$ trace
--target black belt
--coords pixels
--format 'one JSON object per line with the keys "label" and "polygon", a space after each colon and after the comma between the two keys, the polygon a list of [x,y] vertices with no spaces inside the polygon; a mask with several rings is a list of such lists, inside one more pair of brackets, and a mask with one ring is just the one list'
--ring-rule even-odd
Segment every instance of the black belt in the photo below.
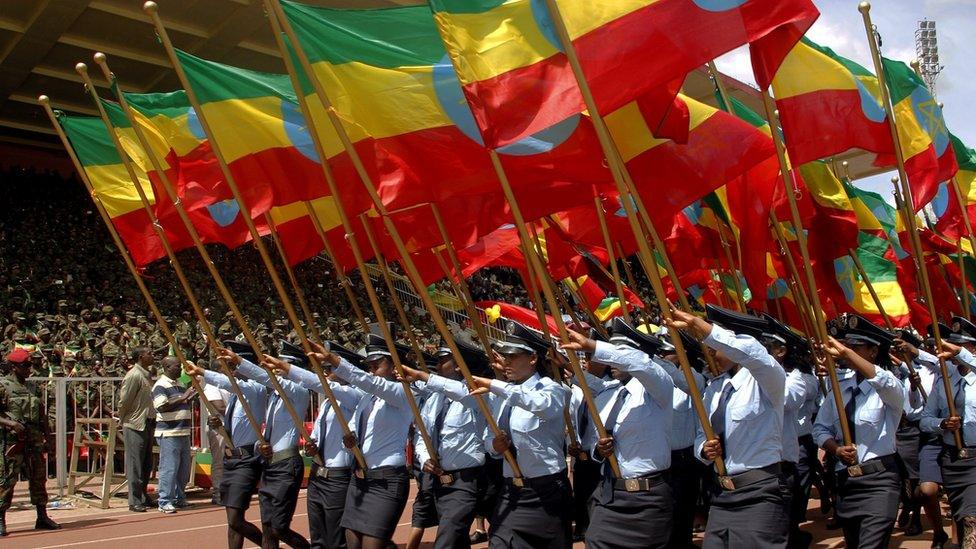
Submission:
{"label": "black belt", "polygon": [[781,474],[782,470],[782,464],[778,462],[760,468],[754,469],[735,475],[718,476],[719,484],[725,491],[733,491],[759,482],[775,476]]}
{"label": "black belt", "polygon": [[247,457],[253,457],[256,453],[256,451],[252,444],[249,446],[242,446],[233,448],[232,453],[230,457],[240,459]]}
{"label": "black belt", "polygon": [[869,474],[898,468],[898,463],[896,454],[889,454],[889,455],[878,457],[864,462],[849,466],[839,472],[841,478],[854,477],[854,478]]}
{"label": "black belt", "polygon": [[564,470],[555,473],[532,478],[518,477],[520,478],[505,477],[505,481],[507,485],[519,488],[528,487],[533,488],[547,484],[562,478],[566,478],[566,471]]}
{"label": "black belt", "polygon": [[958,459],[966,459],[976,457],[976,446],[965,446],[960,449],[955,446],[949,445],[945,445],[946,450],[948,451],[953,460]]}
{"label": "black belt", "polygon": [[398,466],[383,466],[372,469],[366,470],[365,473],[361,470],[356,471],[357,478],[378,479],[391,478],[407,474],[407,468],[403,465]]}
{"label": "black belt", "polygon": [[616,479],[614,482],[614,489],[629,492],[642,492],[649,491],[654,487],[666,481],[668,476],[666,470],[654,473],[635,478],[623,479]]}
{"label": "black belt", "polygon": [[347,477],[351,475],[352,467],[327,467],[315,466],[315,476],[319,478],[326,479],[336,477],[338,476]]}
{"label": "black belt", "polygon": [[450,471],[445,471],[440,475],[436,476],[442,485],[448,485],[452,484],[457,480],[471,474],[477,474],[484,466],[476,466],[474,467],[466,468]]}

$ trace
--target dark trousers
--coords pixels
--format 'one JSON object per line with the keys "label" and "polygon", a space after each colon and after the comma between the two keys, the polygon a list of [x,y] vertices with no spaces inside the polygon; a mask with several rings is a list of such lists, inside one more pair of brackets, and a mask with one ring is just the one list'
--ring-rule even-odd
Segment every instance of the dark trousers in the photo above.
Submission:
{"label": "dark trousers", "polygon": [[787,544],[791,487],[785,474],[778,474],[752,484],[730,491],[723,490],[715,484],[702,549],[736,548],[743,547],[770,549],[784,549]]}
{"label": "dark trousers", "polygon": [[513,486],[508,478],[502,489],[496,511],[490,520],[489,544],[491,548],[530,549],[544,548],[555,549],[569,548],[572,544],[570,522],[572,511],[572,494],[566,471],[533,479],[526,479],[524,488]]}
{"label": "dark trousers", "polygon": [[601,463],[590,459],[583,461],[576,459],[573,470],[573,490],[574,506],[573,510],[574,528],[574,534],[585,534],[590,523],[589,506],[590,498],[602,478],[601,469]]}
{"label": "dark trousers", "polygon": [[307,505],[311,542],[312,548],[330,549],[346,547],[345,534],[345,529],[340,526],[351,474],[341,475],[337,474],[324,478],[320,477],[314,472],[319,468],[315,465],[309,479],[307,491]]}
{"label": "dark trousers", "polygon": [[634,492],[611,488],[615,480],[602,477],[600,485],[593,496],[591,513],[592,523],[587,533],[586,542],[587,547],[593,549],[611,549],[619,547],[667,548],[672,522],[674,500],[671,487],[666,474],[646,491]]}
{"label": "dark trousers", "polygon": [[147,421],[145,429],[140,431],[124,427],[123,432],[125,471],[128,487],[128,506],[135,506],[140,505],[149,506],[150,502],[146,491],[152,467],[152,455],[154,425]]}
{"label": "dark trousers", "polygon": [[484,467],[477,467],[454,472],[455,480],[449,484],[443,484],[434,476],[432,488],[439,522],[434,547],[440,549],[470,548],[469,534],[478,506],[479,495],[484,479]]}
{"label": "dark trousers", "polygon": [[701,490],[701,479],[704,468],[703,464],[694,457],[691,448],[672,451],[672,459],[670,471],[673,500],[673,513],[670,538],[667,546],[672,549],[685,549],[693,546],[693,529],[698,496]]}

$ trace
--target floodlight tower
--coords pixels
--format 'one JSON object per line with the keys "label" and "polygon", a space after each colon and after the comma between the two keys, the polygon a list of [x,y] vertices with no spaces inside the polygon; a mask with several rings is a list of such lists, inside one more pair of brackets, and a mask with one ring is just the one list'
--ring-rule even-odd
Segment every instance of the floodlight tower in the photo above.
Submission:
{"label": "floodlight tower", "polygon": [[915,33],[916,54],[921,75],[928,87],[931,94],[935,97],[935,83],[944,66],[940,65],[936,31],[936,21],[925,19],[918,22],[918,27]]}

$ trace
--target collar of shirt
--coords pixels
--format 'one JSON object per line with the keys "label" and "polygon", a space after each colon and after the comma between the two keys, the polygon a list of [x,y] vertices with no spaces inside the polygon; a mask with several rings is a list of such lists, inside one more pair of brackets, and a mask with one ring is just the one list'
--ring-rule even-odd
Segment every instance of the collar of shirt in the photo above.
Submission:
{"label": "collar of shirt", "polygon": [[976,372],[971,371],[961,378],[966,382],[966,384],[971,386],[975,384],[976,384]]}
{"label": "collar of shirt", "polygon": [[730,381],[734,388],[737,393],[740,390],[752,376],[745,367],[740,367],[737,373],[733,376],[731,376]]}
{"label": "collar of shirt", "polygon": [[541,376],[536,372],[531,376],[521,383],[512,383],[512,385],[525,387],[530,389],[535,388],[541,381]]}

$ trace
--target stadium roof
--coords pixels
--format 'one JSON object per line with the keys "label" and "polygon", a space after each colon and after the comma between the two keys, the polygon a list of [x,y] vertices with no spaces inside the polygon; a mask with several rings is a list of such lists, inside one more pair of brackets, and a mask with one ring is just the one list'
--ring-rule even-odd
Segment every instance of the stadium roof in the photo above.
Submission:
{"label": "stadium roof", "polygon": [[[61,148],[37,100],[38,95],[47,94],[56,108],[75,113],[96,115],[73,66],[80,61],[93,66],[92,54],[97,51],[107,53],[109,64],[126,90],[138,92],[165,91],[178,88],[179,84],[162,48],[158,43],[148,16],[142,10],[143,0],[1,0],[3,7],[0,11],[0,145],[55,149]],[[176,47],[215,61],[261,71],[285,72],[260,0],[158,0],[159,12]],[[685,84],[685,93],[707,103],[715,104],[711,83],[704,69],[691,74]],[[339,7],[375,7],[424,3],[418,0],[316,0],[309,3]],[[744,83],[725,76],[728,92],[760,113],[762,108],[757,91]],[[836,161],[849,160],[852,176],[861,177],[877,171],[870,168],[870,155],[851,153]],[[89,72],[97,85],[107,85],[98,69]]]}

